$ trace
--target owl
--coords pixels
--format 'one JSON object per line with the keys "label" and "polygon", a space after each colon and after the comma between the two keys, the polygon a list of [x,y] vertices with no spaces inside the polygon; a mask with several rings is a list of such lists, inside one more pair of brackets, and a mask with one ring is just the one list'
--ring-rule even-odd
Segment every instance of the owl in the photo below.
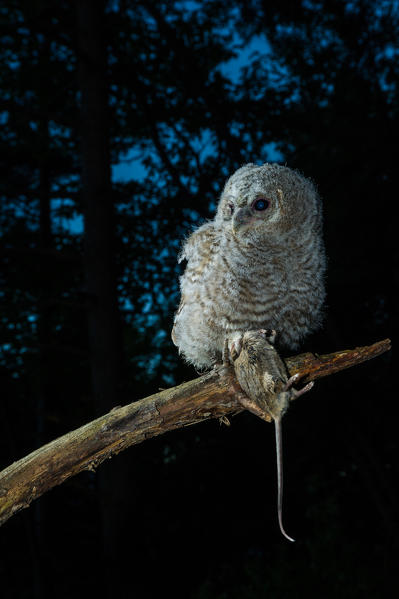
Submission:
{"label": "owl", "polygon": [[311,181],[292,169],[277,164],[267,163],[262,165],[247,164],[240,168],[227,180],[219,201],[214,219],[202,225],[190,235],[183,245],[178,261],[188,260],[185,271],[180,279],[181,301],[174,319],[172,339],[187,362],[199,369],[207,369],[221,361],[226,339],[230,343],[247,330],[272,329],[277,331],[277,348],[295,350],[305,336],[317,329],[321,325],[325,292],[324,280],[325,268],[325,253],[322,235],[322,205],[316,189]]}

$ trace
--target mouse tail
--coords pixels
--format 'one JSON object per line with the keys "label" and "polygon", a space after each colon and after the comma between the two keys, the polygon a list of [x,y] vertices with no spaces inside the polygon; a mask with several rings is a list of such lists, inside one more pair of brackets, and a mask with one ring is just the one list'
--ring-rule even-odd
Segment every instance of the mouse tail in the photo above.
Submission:
{"label": "mouse tail", "polygon": [[295,540],[286,533],[283,526],[282,519],[283,486],[283,464],[282,441],[282,433],[281,418],[276,418],[274,421],[275,427],[276,447],[277,469],[277,503],[278,521],[280,530],[284,537],[291,542],[295,542]]}

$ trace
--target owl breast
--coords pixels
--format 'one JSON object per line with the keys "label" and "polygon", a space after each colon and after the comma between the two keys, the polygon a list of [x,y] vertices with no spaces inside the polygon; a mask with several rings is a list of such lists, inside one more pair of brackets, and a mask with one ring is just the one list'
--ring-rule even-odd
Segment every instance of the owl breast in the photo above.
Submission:
{"label": "owl breast", "polygon": [[214,251],[207,259],[205,269],[191,268],[189,262],[185,273],[181,279],[182,305],[176,316],[173,334],[174,341],[185,358],[199,368],[206,368],[221,360],[225,339],[246,331],[262,328],[275,329],[278,334],[277,345],[295,350],[304,336],[319,326],[324,292],[317,275],[323,267],[323,253],[316,243],[310,253],[294,244],[273,245],[260,248],[242,248],[233,237],[224,237],[214,247]]}

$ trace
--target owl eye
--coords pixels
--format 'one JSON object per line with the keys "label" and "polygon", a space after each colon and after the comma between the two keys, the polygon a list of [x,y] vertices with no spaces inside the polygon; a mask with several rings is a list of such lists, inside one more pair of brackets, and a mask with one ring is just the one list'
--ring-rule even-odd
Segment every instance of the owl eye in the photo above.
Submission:
{"label": "owl eye", "polygon": [[263,211],[267,209],[270,203],[267,199],[262,198],[258,198],[253,204],[253,209],[255,209],[257,211]]}
{"label": "owl eye", "polygon": [[252,208],[259,211],[264,210],[269,207],[270,202],[264,198],[259,198],[252,204]]}

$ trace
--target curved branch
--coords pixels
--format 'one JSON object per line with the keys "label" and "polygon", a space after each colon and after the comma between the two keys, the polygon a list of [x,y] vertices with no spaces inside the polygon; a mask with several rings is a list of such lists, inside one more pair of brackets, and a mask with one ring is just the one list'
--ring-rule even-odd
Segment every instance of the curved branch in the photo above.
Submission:
{"label": "curved branch", "polygon": [[[241,412],[243,408],[236,398],[241,392],[232,368],[219,367],[198,378],[122,407],[115,408],[103,416],[51,442],[11,465],[0,473],[0,525],[47,491],[83,470],[93,470],[105,460],[133,445],[174,429],[198,423],[211,418],[221,418]],[[320,356],[308,353],[288,358],[285,361],[289,375],[299,373],[304,382],[328,375],[375,357],[390,349],[390,340],[386,339],[372,345]]]}

